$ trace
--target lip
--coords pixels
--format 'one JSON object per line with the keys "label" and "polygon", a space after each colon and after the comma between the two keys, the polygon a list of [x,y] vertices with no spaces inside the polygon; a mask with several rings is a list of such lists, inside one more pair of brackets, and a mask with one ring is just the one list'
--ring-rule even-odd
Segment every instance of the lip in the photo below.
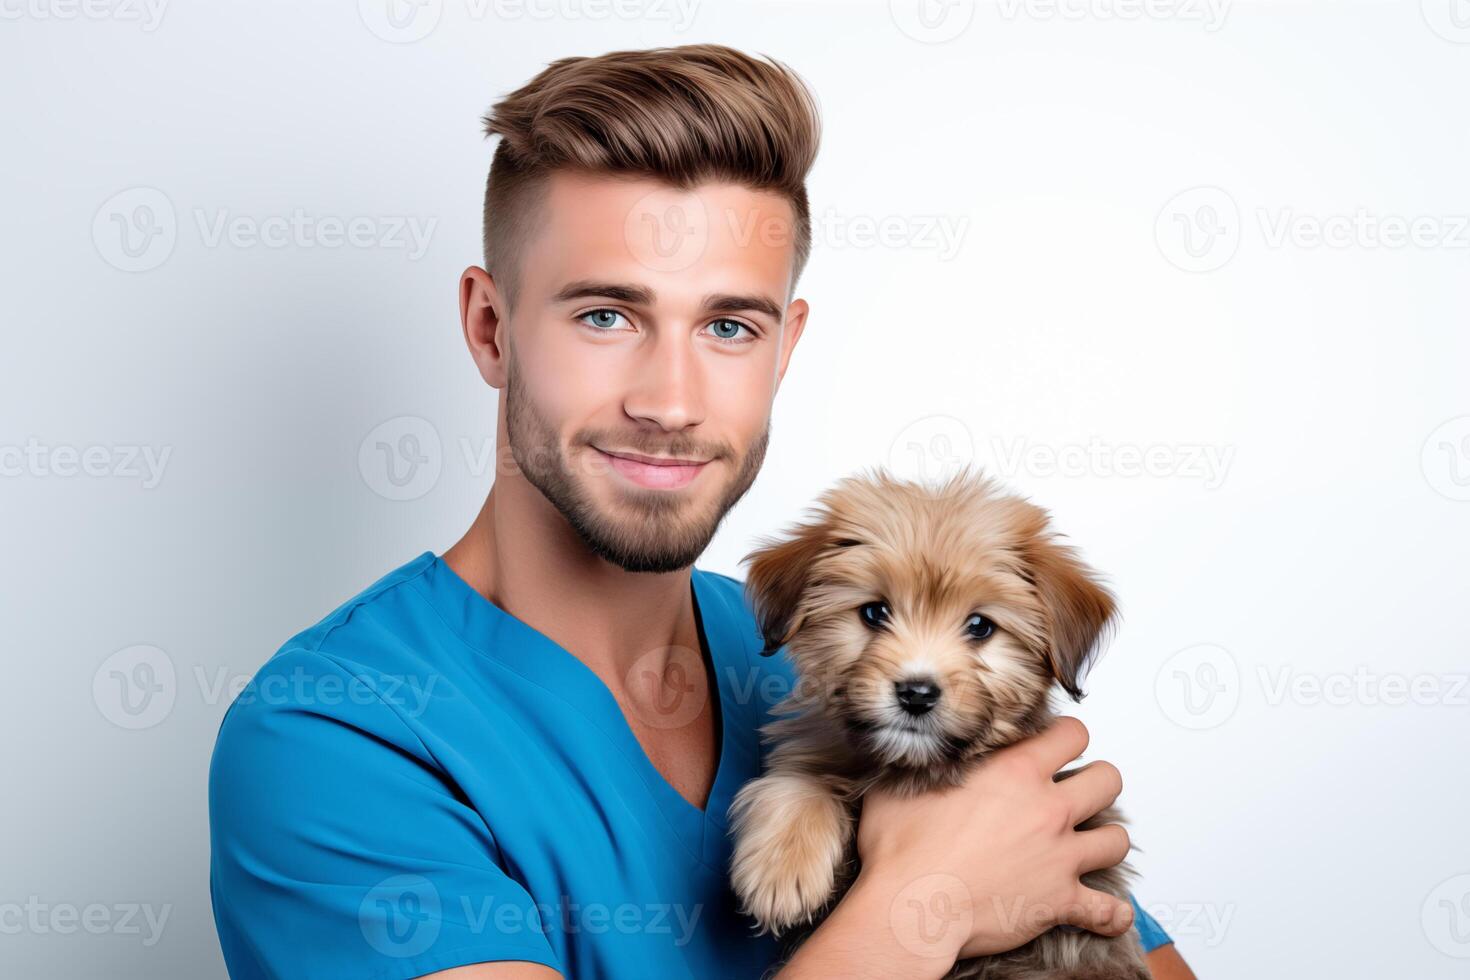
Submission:
{"label": "lip", "polygon": [[672,466],[693,466],[702,465],[709,461],[664,457],[652,457],[630,452],[611,452],[598,449],[606,455],[651,465]]}
{"label": "lip", "polygon": [[613,470],[634,484],[647,489],[680,489],[690,484],[708,464],[709,460],[703,461],[650,457],[631,453],[611,453],[594,446],[595,450],[607,458]]}

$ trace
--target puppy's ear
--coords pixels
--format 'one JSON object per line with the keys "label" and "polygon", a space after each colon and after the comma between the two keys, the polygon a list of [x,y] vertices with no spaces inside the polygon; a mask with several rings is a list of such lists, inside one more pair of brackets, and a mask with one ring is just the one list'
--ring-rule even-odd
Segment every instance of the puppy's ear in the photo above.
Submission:
{"label": "puppy's ear", "polygon": [[764,645],[761,654],[769,657],[790,640],[801,626],[798,608],[802,595],[811,584],[812,568],[818,557],[828,549],[848,543],[833,541],[830,525],[825,522],[792,525],[781,538],[771,539],[745,557],[741,563],[749,565],[745,584],[746,594],[755,612]]}
{"label": "puppy's ear", "polygon": [[1099,583],[1091,569],[1083,563],[1074,548],[1059,544],[1046,528],[1044,514],[1024,550],[1028,573],[1045,607],[1048,623],[1048,647],[1046,653],[1051,671],[1062,688],[1077,702],[1083,698],[1080,680],[1106,639],[1106,634],[1114,622],[1117,610],[1114,596]]}

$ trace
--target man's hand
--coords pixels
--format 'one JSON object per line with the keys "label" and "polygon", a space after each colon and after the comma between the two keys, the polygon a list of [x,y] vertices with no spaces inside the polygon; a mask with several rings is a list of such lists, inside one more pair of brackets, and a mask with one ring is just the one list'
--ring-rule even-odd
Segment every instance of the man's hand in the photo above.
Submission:
{"label": "man's hand", "polygon": [[864,800],[857,837],[862,869],[853,887],[782,972],[781,978],[828,976],[943,976],[956,959],[1011,950],[1058,924],[1076,925],[1107,936],[1120,935],[1133,924],[1130,902],[1081,885],[1082,872],[1114,866],[1126,857],[1131,842],[1122,826],[1109,825],[1079,833],[1072,828],[1112,803],[1122,789],[1118,769],[1106,762],[1093,762],[1068,780],[1054,781],[1053,774],[1084,752],[1089,737],[1080,720],[1061,718],[1042,733],[993,754],[974,769],[961,787],[905,799],[876,792]]}

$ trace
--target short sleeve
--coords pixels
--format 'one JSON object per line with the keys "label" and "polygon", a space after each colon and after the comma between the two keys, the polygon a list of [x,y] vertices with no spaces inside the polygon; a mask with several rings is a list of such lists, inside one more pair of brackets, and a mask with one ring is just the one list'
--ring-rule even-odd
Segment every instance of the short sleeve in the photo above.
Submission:
{"label": "short sleeve", "polygon": [[233,703],[221,726],[210,767],[211,890],[216,923],[231,978],[410,978],[470,963],[521,960],[563,971],[530,894],[502,867],[491,831],[448,782],[398,708],[378,695],[378,683],[319,653],[291,650],[275,656]]}
{"label": "short sleeve", "polygon": [[1161,946],[1172,943],[1172,939],[1160,925],[1138,902],[1131,893],[1129,897],[1135,912],[1134,927],[1140,936],[1141,944],[1146,953]]}

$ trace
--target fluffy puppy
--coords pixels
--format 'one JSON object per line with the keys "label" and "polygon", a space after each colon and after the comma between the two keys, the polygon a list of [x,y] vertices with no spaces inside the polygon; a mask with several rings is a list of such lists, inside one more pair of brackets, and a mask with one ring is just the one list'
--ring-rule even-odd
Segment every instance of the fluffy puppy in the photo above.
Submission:
{"label": "fluffy puppy", "polygon": [[[1053,717],[1049,697],[1055,685],[1080,701],[1079,680],[1115,615],[1115,602],[1071,548],[1056,541],[1045,512],[968,469],[939,485],[903,482],[879,470],[844,479],[819,498],[811,516],[747,556],[746,586],[769,654],[785,645],[799,680],[762,733],[771,744],[765,773],[742,788],[731,809],[734,850],[730,879],[743,908],[762,928],[785,936],[788,954],[828,912],[856,874],[855,825],[862,796],[878,785],[908,794],[955,783],[984,755],[1045,728]],[[1146,980],[1149,974],[1134,930],[1115,939],[1061,926],[1007,954],[961,961],[952,977]],[[1126,898],[1133,871],[1125,864],[1081,876],[1087,886]],[[1110,807],[1078,828],[1121,821]]]}

